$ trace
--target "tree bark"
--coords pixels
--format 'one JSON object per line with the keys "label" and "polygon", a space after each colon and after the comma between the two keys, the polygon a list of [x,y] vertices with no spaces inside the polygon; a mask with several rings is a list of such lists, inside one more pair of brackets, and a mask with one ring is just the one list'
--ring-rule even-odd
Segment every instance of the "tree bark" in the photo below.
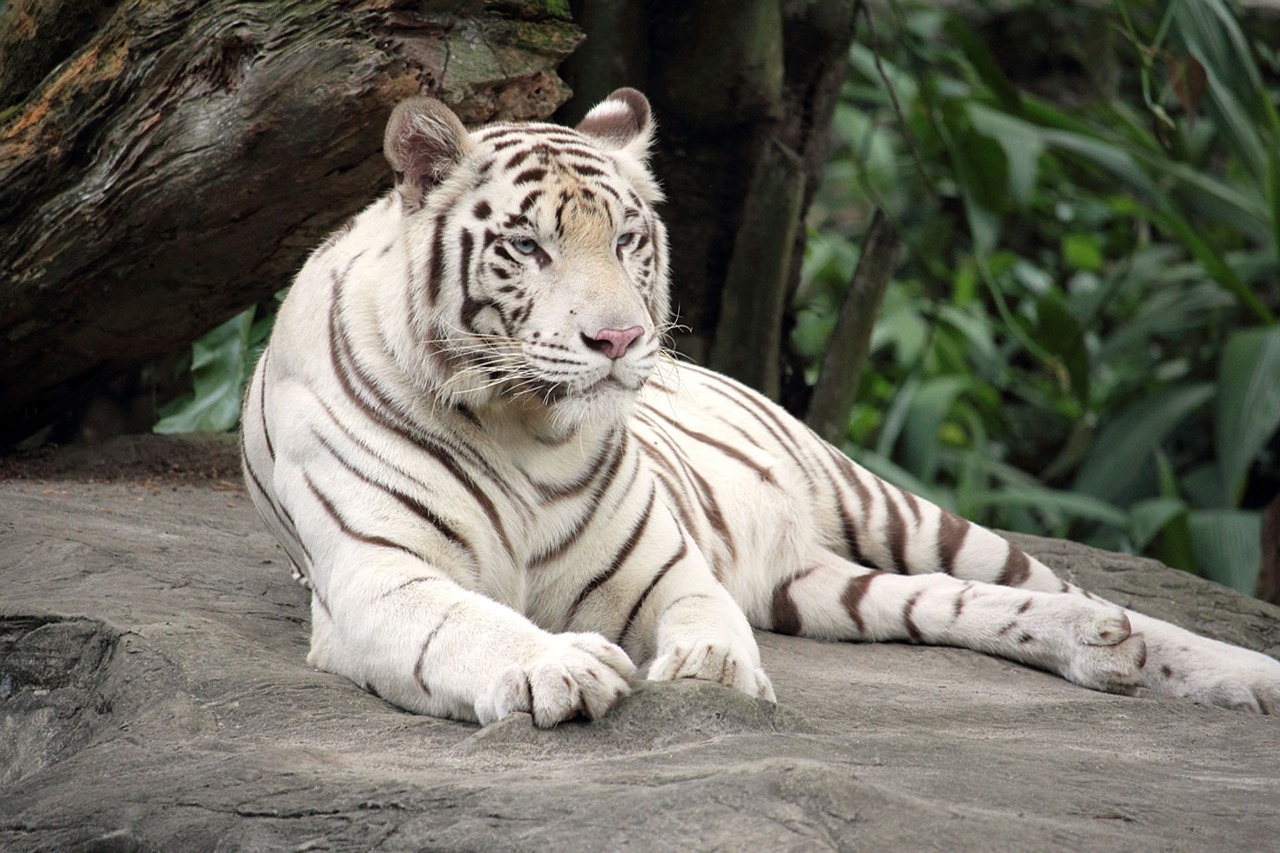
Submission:
{"label": "tree bark", "polygon": [[779,397],[791,306],[804,246],[803,218],[821,177],[832,116],[843,79],[855,21],[853,0],[647,0],[643,3],[578,1],[573,11],[589,37],[564,68],[576,95],[561,113],[571,122],[616,86],[633,85],[649,94],[660,125],[653,167],[669,191],[664,214],[671,234],[674,299],[682,326],[673,337],[677,348],[696,360],[748,382],[773,397]]}
{"label": "tree bark", "polygon": [[806,423],[827,441],[839,446],[846,440],[849,414],[855,400],[860,377],[870,350],[870,343],[875,323],[903,247],[902,241],[878,209],[873,218],[862,247],[862,253],[841,305],[827,351],[823,357],[806,414]]}
{"label": "tree bark", "polygon": [[185,344],[232,314],[285,286],[317,239],[370,200],[389,176],[381,155],[382,128],[394,102],[421,91],[445,100],[466,122],[547,117],[569,94],[554,70],[581,40],[562,0],[265,2],[222,0],[11,0],[0,17],[0,446],[25,437],[119,373]]}

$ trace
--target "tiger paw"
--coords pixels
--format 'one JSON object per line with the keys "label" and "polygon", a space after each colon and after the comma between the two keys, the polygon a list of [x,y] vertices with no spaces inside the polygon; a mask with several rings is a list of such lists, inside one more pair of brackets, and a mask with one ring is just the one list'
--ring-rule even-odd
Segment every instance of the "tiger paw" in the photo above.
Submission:
{"label": "tiger paw", "polygon": [[1075,684],[1106,692],[1133,694],[1142,680],[1147,651],[1145,638],[1134,630],[1125,611],[1121,607],[1076,597],[1054,596],[1037,602],[1035,606],[1026,609],[1024,617],[1006,636],[1015,647],[1010,654],[1058,673]]}
{"label": "tiger paw", "polygon": [[1264,654],[1197,635],[1173,625],[1135,614],[1135,622],[1149,638],[1151,651],[1141,688],[1151,694],[1176,696],[1203,704],[1265,714],[1280,714],[1280,661]]}
{"label": "tiger paw", "polygon": [[776,703],[776,697],[770,680],[751,654],[742,649],[734,649],[730,643],[714,639],[691,639],[678,642],[654,659],[649,668],[648,676],[649,680],[662,681],[690,678],[717,682],[752,696]]}
{"label": "tiger paw", "polygon": [[577,633],[551,634],[546,647],[525,664],[510,667],[489,687],[476,705],[476,717],[482,725],[496,721],[516,712],[530,712],[537,727],[548,728],[575,717],[598,718],[630,692],[630,680],[636,668],[624,650],[595,634]]}

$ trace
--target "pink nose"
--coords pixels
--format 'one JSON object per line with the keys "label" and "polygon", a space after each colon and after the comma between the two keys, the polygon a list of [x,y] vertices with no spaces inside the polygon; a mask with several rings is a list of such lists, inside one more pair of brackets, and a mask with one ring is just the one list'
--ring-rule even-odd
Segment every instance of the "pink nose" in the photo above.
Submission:
{"label": "pink nose", "polygon": [[624,330],[608,329],[601,329],[592,337],[584,333],[582,337],[587,346],[601,352],[611,359],[617,359],[623,356],[631,344],[643,334],[643,328],[639,326],[633,326]]}

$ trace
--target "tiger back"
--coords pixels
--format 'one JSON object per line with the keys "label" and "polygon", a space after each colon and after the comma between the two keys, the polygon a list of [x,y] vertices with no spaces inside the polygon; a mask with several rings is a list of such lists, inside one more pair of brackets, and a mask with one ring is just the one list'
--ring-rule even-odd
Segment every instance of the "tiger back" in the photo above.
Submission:
{"label": "tiger back", "polygon": [[721,375],[673,360],[661,347],[670,305],[666,233],[655,208],[663,197],[645,162],[654,124],[644,96],[624,88],[593,109],[576,129],[547,124],[494,124],[469,132],[441,103],[421,97],[399,105],[388,123],[384,148],[397,185],[313,252],[289,293],[247,392],[242,429],[245,479],[255,504],[312,594],[311,664],[339,674],[407,710],[487,723],[523,711],[544,727],[575,716],[598,717],[629,692],[635,679],[700,678],[773,701],[752,627],[826,639],[897,640],[974,648],[1047,669],[1085,686],[1124,694],[1143,690],[1265,711],[1280,707],[1280,663],[1100,601],[1065,582],[1000,537],[870,475],[762,396]]}

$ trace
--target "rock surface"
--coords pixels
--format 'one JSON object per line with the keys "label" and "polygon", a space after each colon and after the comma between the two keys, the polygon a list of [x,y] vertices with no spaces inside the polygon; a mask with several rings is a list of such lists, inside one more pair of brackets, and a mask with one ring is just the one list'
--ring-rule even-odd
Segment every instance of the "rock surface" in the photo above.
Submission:
{"label": "rock surface", "polygon": [[[1130,850],[1274,849],[1280,838],[1280,721],[1175,701],[1100,695],[1014,664],[955,649],[827,644],[760,633],[761,650],[781,703],[776,709],[710,684],[647,685],[602,721],[537,731],[522,714],[485,728],[406,714],[333,675],[306,667],[308,601],[240,488],[231,444],[136,438],[100,450],[0,463],[0,850],[367,849],[789,849]],[[1020,543],[1075,580],[1119,602],[1273,654],[1280,652],[1280,610],[1151,563],[1055,541],[1018,537]]]}

